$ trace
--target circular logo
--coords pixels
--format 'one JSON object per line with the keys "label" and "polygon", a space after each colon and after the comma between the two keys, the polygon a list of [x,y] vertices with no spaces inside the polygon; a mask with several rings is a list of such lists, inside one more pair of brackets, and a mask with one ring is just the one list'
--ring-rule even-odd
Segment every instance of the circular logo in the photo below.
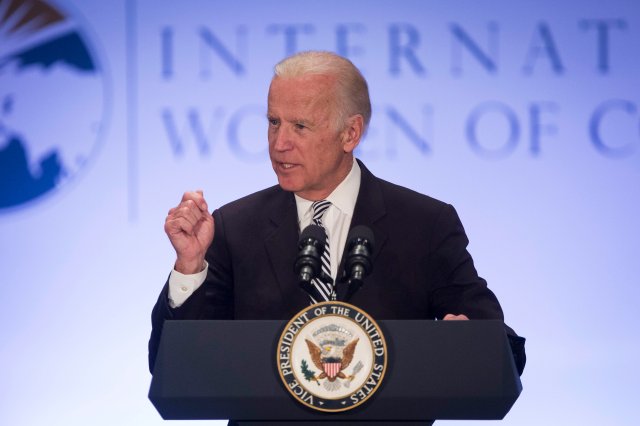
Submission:
{"label": "circular logo", "polygon": [[277,364],[280,375],[287,390],[301,403],[316,410],[327,412],[338,412],[353,409],[371,397],[379,387],[385,374],[387,361],[387,351],[384,337],[377,323],[365,312],[350,304],[339,302],[323,302],[309,307],[301,311],[287,324],[280,337],[277,349]]}
{"label": "circular logo", "polygon": [[0,213],[28,204],[60,189],[72,181],[87,164],[96,151],[103,133],[107,91],[104,70],[78,21],[50,3],[42,0],[8,0],[0,2],[0,93]]}

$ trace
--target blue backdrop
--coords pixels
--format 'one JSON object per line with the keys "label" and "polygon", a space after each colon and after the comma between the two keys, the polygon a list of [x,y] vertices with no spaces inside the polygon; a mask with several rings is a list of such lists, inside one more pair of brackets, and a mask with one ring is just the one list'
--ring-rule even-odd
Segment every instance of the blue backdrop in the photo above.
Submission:
{"label": "blue backdrop", "polygon": [[476,265],[502,303],[508,323],[527,338],[528,363],[523,377],[524,391],[502,425],[636,425],[640,346],[638,322],[640,209],[640,4],[634,0],[526,1],[256,1],[74,1],[0,0],[0,284],[3,306],[0,312],[0,425],[160,424],[162,420],[146,398],[150,378],[146,361],[150,311],[175,257],[162,229],[165,215],[187,189],[203,189],[211,207],[276,183],[267,155],[265,105],[273,64],[297,50],[325,49],[347,56],[362,70],[369,82],[374,109],[370,131],[357,154],[376,175],[454,204],[465,224]]}

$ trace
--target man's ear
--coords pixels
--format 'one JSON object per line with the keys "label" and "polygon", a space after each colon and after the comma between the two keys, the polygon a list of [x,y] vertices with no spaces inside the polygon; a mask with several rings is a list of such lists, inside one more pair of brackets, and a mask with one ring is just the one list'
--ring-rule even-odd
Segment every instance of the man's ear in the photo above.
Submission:
{"label": "man's ear", "polygon": [[344,152],[349,153],[353,152],[358,145],[363,135],[364,129],[364,120],[363,115],[357,114],[348,118],[346,125],[342,133],[342,140],[343,148]]}

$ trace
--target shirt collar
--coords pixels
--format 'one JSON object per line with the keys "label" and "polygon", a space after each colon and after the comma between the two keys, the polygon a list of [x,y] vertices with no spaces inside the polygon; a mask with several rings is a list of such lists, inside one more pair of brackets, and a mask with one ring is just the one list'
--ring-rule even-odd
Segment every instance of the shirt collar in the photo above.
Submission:
{"label": "shirt collar", "polygon": [[[361,170],[357,162],[354,157],[352,168],[346,177],[334,190],[326,199],[331,202],[333,206],[340,210],[344,214],[352,216],[355,208],[355,205],[361,182]],[[311,206],[314,202],[305,199],[294,194],[297,208],[298,218],[298,223],[302,222],[305,216],[311,216]]]}

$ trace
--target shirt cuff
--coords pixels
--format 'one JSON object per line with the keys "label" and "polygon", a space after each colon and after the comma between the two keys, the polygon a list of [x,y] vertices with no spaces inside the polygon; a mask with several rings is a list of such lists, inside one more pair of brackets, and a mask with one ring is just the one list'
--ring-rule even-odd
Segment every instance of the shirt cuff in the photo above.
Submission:
{"label": "shirt cuff", "polygon": [[208,268],[208,264],[205,260],[203,269],[201,272],[194,274],[183,274],[173,269],[169,278],[169,292],[168,290],[169,306],[172,308],[179,308],[202,284],[206,278]]}

